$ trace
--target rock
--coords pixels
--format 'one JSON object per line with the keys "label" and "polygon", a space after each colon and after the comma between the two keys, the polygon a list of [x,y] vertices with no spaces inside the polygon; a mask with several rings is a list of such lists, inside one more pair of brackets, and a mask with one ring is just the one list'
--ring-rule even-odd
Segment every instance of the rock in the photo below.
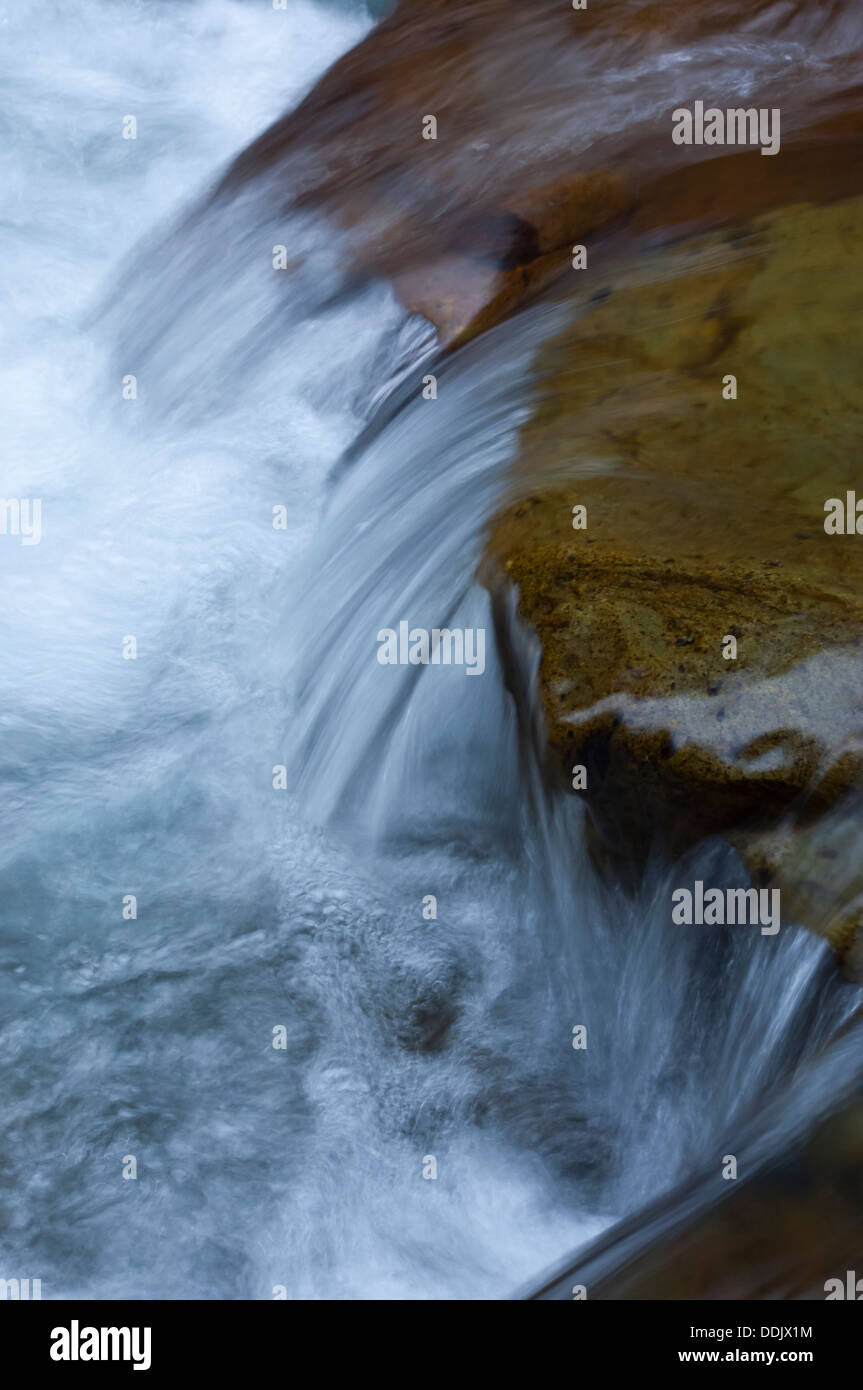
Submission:
{"label": "rock", "polygon": [[565,177],[551,184],[514,195],[503,209],[488,208],[478,215],[470,228],[462,227],[457,238],[461,253],[394,275],[393,282],[399,297],[408,309],[423,315],[436,326],[442,347],[455,348],[508,316],[521,302],[570,270],[572,245],[597,228],[611,222],[628,208],[630,199],[624,181],[605,172],[581,177]]}
{"label": "rock", "polygon": [[[861,550],[855,539],[824,534],[824,501],[858,485],[861,286],[855,276],[863,184],[863,91],[859,83],[859,28],[846,4],[776,8],[771,0],[725,0],[721,6],[593,5],[579,13],[559,0],[405,0],[326,74],[295,111],[273,125],[234,162],[212,196],[225,201],[256,187],[271,210],[306,209],[329,220],[350,277],[385,276],[408,308],[434,323],[442,346],[453,350],[542,294],[572,302],[571,323],[542,356],[536,408],[522,435],[517,504],[498,521],[484,572],[490,588],[517,584],[520,608],[543,642],[541,682],[550,772],[569,788],[573,764],[586,766],[595,857],[636,868],[656,843],[674,852],[711,833],[732,838],[758,878],[777,878],[808,921],[816,915],[849,961],[856,950],[857,889],[844,873],[840,896],[815,909],[829,849],[814,828],[848,804],[860,777]],[[729,46],[745,47],[761,107],[782,109],[780,155],[673,144],[672,108],[727,80]],[[570,247],[589,241],[588,270],[572,269]],[[572,505],[587,506],[588,529],[572,530]],[[722,380],[734,377],[738,398],[722,399]],[[422,139],[430,115],[438,138]]]}
{"label": "rock", "polygon": [[[843,786],[851,773],[859,787],[859,764],[841,756],[829,771],[822,785],[816,785],[777,827],[759,832],[751,828],[731,829],[725,837],[738,848],[756,884],[771,884],[781,889],[784,919],[810,924],[829,941],[847,977],[863,984],[863,856],[860,851],[863,814],[858,793],[848,797]],[[842,784],[835,796],[837,779]]]}
{"label": "rock", "polygon": [[[485,579],[518,585],[519,610],[539,635],[543,651],[540,677],[550,763],[568,788],[573,765],[585,765],[597,857],[640,859],[657,843],[675,852],[711,833],[731,833],[762,876],[799,857],[802,836],[857,786],[863,766],[860,711],[863,665],[863,539],[824,533],[824,501],[859,485],[863,348],[855,328],[863,303],[863,285],[848,276],[863,218],[863,198],[796,207],[753,219],[740,233],[705,236],[602,272],[602,297],[575,303],[571,324],[541,354],[536,407],[521,436],[516,488],[523,498],[498,518]],[[792,816],[797,851],[767,854],[764,839]],[[587,507],[587,529],[573,530],[572,508]],[[737,399],[724,399],[722,381],[736,377]],[[729,635],[738,643],[735,660],[723,655]]]}
{"label": "rock", "polygon": [[[695,6],[590,7],[578,12],[559,0],[517,5],[510,0],[403,0],[393,13],[325,74],[297,109],[275,123],[235,160],[214,192],[215,200],[234,198],[254,185],[267,186],[273,211],[308,208],[349,234],[340,247],[353,273],[392,278],[407,305],[430,318],[451,348],[496,322],[570,265],[563,249],[587,236],[593,248],[621,231],[621,220],[636,203],[642,212],[631,232],[645,236],[674,223],[716,219],[710,191],[715,147],[680,149],[671,142],[670,92],[675,82],[663,64],[646,73],[645,52],[672,56],[695,91],[709,88],[729,41],[747,43],[750,63],[760,72],[759,103],[782,108],[783,131],[811,128],[823,145],[822,195],[836,186],[847,196],[852,151],[841,144],[853,135],[846,112],[855,110],[856,69],[835,37],[844,11],[805,8],[777,19],[771,0],[730,0],[710,12]],[[750,209],[772,207],[770,188],[782,183],[778,201],[788,201],[789,179],[754,149],[722,165],[724,204],[729,183],[752,190],[735,196]],[[805,85],[785,49],[795,44],[807,60]],[[427,116],[437,121],[436,139],[422,139]],[[785,43],[773,41],[778,26]]]}
{"label": "rock", "polygon": [[401,301],[408,310],[422,315],[435,325],[440,346],[452,351],[504,319],[531,294],[539,291],[559,276],[564,268],[562,256],[551,254],[526,265],[503,272],[464,257],[454,257],[434,262],[426,268],[419,268],[396,275],[392,281]]}
{"label": "rock", "polygon": [[723,1181],[719,1172],[673,1193],[614,1229],[531,1295],[542,1300],[569,1300],[573,1284],[586,1284],[589,1299],[706,1300],[824,1300],[829,1291],[835,1298],[838,1278],[847,1298],[848,1270],[863,1280],[863,1102],[859,1090],[831,1115],[822,1117],[784,1151],[751,1169],[743,1157],[738,1181]]}

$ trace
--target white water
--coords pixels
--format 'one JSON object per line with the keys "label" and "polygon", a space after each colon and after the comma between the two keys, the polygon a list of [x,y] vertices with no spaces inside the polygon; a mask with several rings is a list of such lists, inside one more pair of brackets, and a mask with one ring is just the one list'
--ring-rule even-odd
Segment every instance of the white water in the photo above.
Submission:
{"label": "white water", "polygon": [[[471,578],[520,415],[526,370],[545,323],[536,315],[474,352],[433,407],[415,397],[332,483],[327,480],[382,390],[430,347],[382,286],[320,308],[342,285],[337,241],[310,221],[274,225],[265,207],[228,208],[190,224],[182,217],[221,166],[365,30],[364,16],[299,1],[285,15],[251,3],[71,0],[49,16],[37,0],[18,0],[3,11],[0,85],[15,116],[5,118],[2,335],[3,496],[43,499],[42,543],[1,538],[0,713],[2,928],[0,939],[4,1120],[0,1151],[0,1276],[42,1278],[44,1296],[269,1298],[279,1284],[293,1297],[479,1297],[504,1295],[677,1176],[845,1013],[845,991],[822,988],[824,950],[804,933],[718,942],[668,940],[665,870],[635,906],[596,886],[582,858],[578,806],[537,807],[519,773],[515,721],[492,648],[484,677],[431,668],[410,684],[375,661],[377,628],[398,623],[490,625],[487,599]],[[294,280],[271,269],[273,238],[313,256]],[[572,1024],[585,1021],[596,1044],[582,1058],[569,1047]],[[121,399],[124,374],[138,375],[139,399]],[[290,790],[273,790],[273,767],[288,766]],[[137,895],[138,920],[122,920],[123,895]],[[420,915],[426,893],[438,895],[438,921]],[[120,138],[125,115],[138,116],[138,140]],[[437,1157],[438,1181],[422,1180],[424,1155]],[[138,1180],[122,1181],[124,1156],[137,1157]],[[271,1048],[273,1026],[287,1028],[287,1050]],[[288,530],[271,526],[276,505],[288,508]],[[126,636],[137,638],[137,660],[121,658]]]}

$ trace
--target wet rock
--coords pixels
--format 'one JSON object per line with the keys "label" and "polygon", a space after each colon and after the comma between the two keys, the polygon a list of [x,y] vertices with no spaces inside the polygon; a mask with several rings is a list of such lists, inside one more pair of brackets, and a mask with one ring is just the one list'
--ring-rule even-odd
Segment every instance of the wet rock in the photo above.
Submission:
{"label": "wet rock", "polygon": [[616,1229],[532,1296],[544,1299],[569,1299],[573,1284],[586,1284],[589,1299],[712,1300],[824,1299],[849,1285],[848,1270],[863,1278],[859,1252],[863,1246],[863,1100],[858,1096],[815,1125],[783,1155],[762,1166],[751,1179],[723,1183],[720,1177],[677,1193]]}
{"label": "wet rock", "polygon": [[[744,828],[727,832],[727,839],[738,848],[756,884],[769,883],[781,889],[784,918],[812,925],[830,942],[847,976],[863,984],[863,812],[859,794],[860,772],[858,760],[839,757],[821,783],[816,783],[777,827],[761,831]],[[845,791],[853,776],[854,791]]]}
{"label": "wet rock", "polygon": [[[863,351],[855,325],[863,308],[863,284],[852,274],[863,204],[860,198],[788,209],[751,220],[739,234],[709,235],[602,270],[603,295],[576,303],[570,325],[542,353],[535,409],[521,436],[517,502],[500,518],[491,541],[487,581],[517,585],[520,610],[542,641],[541,692],[551,769],[568,788],[575,764],[585,766],[597,857],[637,860],[658,843],[674,852],[713,832],[730,834],[762,878],[781,871],[798,906],[813,895],[790,871],[823,814],[847,798],[863,771],[860,711],[863,664],[863,541],[824,533],[824,503],[857,485],[863,424],[858,387]],[[848,935],[849,921],[831,909],[833,936]],[[855,893],[844,883],[846,907]]]}
{"label": "wet rock", "polygon": [[401,301],[409,311],[420,314],[435,325],[440,346],[455,349],[507,317],[526,298],[552,282],[562,271],[562,257],[552,254],[504,273],[464,257],[455,257],[434,262],[426,268],[419,268],[394,276],[393,283]]}
{"label": "wet rock", "polygon": [[605,172],[581,177],[566,177],[549,185],[513,195],[502,212],[489,208],[470,228],[457,233],[458,253],[395,275],[392,281],[404,305],[435,324],[441,346],[455,348],[502,320],[522,302],[570,270],[572,244],[595,229],[612,222],[629,206],[630,198],[624,181]]}
{"label": "wet rock", "polygon": [[[821,144],[819,197],[847,196],[859,133],[846,114],[860,106],[852,43],[844,51],[836,33],[847,20],[842,7],[797,8],[781,16],[767,0],[728,0],[709,7],[646,5],[575,10],[560,0],[536,0],[526,7],[507,0],[442,0],[434,5],[407,0],[325,74],[298,108],[266,130],[230,167],[213,195],[223,201],[262,186],[274,211],[306,208],[325,215],[347,236],[342,250],[354,273],[393,279],[406,305],[432,320],[444,345],[454,347],[507,315],[543,285],[571,270],[566,248],[588,236],[593,247],[621,231],[621,220],[635,207],[641,211],[631,230],[641,236],[716,222],[716,197],[702,167],[721,164],[720,204],[729,213],[728,190],[751,213],[797,197],[803,178],[786,174],[789,160],[766,160],[750,149],[723,165],[712,146],[681,150],[671,141],[671,93],[679,84],[705,89],[721,69],[729,41],[746,44],[750,62],[759,72],[759,104],[780,108],[788,140],[808,129]],[[807,61],[805,86],[775,31]],[[674,55],[674,64],[645,69],[645,54]]]}
{"label": "wet rock", "polygon": [[[657,841],[674,852],[716,831],[732,837],[759,878],[779,877],[795,904],[812,903],[812,890],[813,826],[856,786],[862,764],[857,728],[861,627],[860,547],[823,531],[824,501],[858,485],[861,282],[855,278],[863,159],[863,92],[859,80],[859,27],[846,4],[777,7],[769,0],[723,0],[709,7],[643,4],[576,11],[556,0],[517,5],[508,0],[403,0],[393,13],[327,72],[296,110],[272,126],[232,164],[213,196],[225,201],[258,187],[275,211],[306,208],[330,218],[351,276],[386,276],[406,306],[435,324],[441,345],[453,349],[550,291],[572,303],[572,323],[542,357],[536,407],[522,437],[519,506],[500,519],[485,568],[489,586],[518,585],[520,608],[543,642],[541,684],[551,770],[569,787],[574,764],[586,767],[595,857],[636,867]],[[678,147],[671,140],[672,108],[727,81],[729,44],[740,47],[758,78],[758,106],[782,109],[779,157],[763,158],[757,148]],[[852,883],[841,889],[850,918],[831,906],[829,935],[848,953],[855,936]],[[589,241],[588,269],[572,269],[571,247]],[[587,508],[587,529],[572,530],[574,504]],[[723,398],[723,383],[734,378],[737,396]]]}

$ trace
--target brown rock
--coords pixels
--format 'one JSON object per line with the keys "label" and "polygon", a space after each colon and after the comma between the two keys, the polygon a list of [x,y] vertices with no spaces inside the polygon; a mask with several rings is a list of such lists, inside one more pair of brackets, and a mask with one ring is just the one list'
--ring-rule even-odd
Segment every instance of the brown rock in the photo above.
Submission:
{"label": "brown rock", "polygon": [[[863,540],[824,534],[824,502],[859,484],[863,350],[855,325],[863,308],[863,283],[853,274],[863,199],[793,209],[753,221],[740,241],[713,236],[604,272],[604,298],[579,306],[573,324],[542,355],[537,406],[521,437],[518,491],[529,496],[501,516],[490,545],[497,571],[518,586],[520,610],[542,642],[541,686],[551,765],[567,788],[577,763],[588,770],[587,799],[600,852],[637,861],[657,840],[675,851],[710,833],[735,833],[739,845],[794,816],[796,851],[753,860],[763,874],[800,860],[800,838],[857,783],[861,766],[860,690],[863,684]],[[842,935],[840,906],[821,896],[820,916]],[[572,507],[587,507],[587,530],[572,529]],[[723,399],[723,379],[737,377],[738,399]],[[737,641],[737,659],[725,660],[722,643],[731,634]],[[841,885],[846,909],[856,893],[852,883]],[[796,893],[798,905],[808,897],[803,877]]]}
{"label": "brown rock", "polygon": [[[846,196],[861,133],[849,115],[862,105],[853,53],[836,43],[836,29],[846,20],[843,6],[796,7],[779,15],[769,0],[725,0],[716,6],[592,6],[578,13],[560,0],[438,0],[434,5],[407,0],[325,75],[296,110],[277,122],[236,159],[214,194],[218,200],[232,197],[255,181],[270,185],[274,211],[300,206],[323,214],[350,234],[342,250],[357,273],[393,277],[407,305],[429,316],[453,346],[507,315],[569,263],[544,257],[588,236],[592,247],[621,232],[621,216],[636,202],[642,208],[628,235],[685,230],[776,206],[804,193],[805,170],[816,167],[817,198]],[[690,52],[685,78],[696,95],[715,81],[717,54],[731,40],[745,42],[760,71],[759,104],[782,109],[783,149],[779,159],[764,159],[753,149],[719,161],[714,147],[677,148],[669,138],[676,86],[661,65],[645,73],[644,53]],[[822,143],[817,161],[802,155],[799,170],[788,149],[806,131]],[[776,30],[809,59],[804,81],[776,44]],[[438,121],[438,139],[422,140],[422,121],[429,114]]]}

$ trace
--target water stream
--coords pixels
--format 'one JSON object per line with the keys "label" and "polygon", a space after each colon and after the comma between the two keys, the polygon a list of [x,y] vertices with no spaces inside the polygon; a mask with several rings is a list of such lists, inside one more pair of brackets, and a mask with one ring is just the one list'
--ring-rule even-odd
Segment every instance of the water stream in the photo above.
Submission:
{"label": "water stream", "polygon": [[[487,521],[501,497],[531,389],[531,359],[556,322],[552,308],[532,309],[438,370],[447,388],[432,405],[419,388],[435,352],[429,328],[407,319],[387,286],[346,282],[337,234],[305,214],[269,216],[256,195],[207,209],[200,197],[228,160],[370,26],[365,12],[299,0],[286,15],[232,0],[116,5],[106,0],[68,0],[47,23],[38,0],[18,0],[3,13],[0,81],[17,114],[5,117],[2,326],[3,495],[43,499],[41,544],[0,547],[0,771],[2,775],[0,1274],[43,1279],[43,1297],[270,1298],[278,1285],[291,1297],[503,1297],[704,1162],[829,1039],[857,1002],[857,991],[836,981],[826,947],[792,924],[769,940],[735,929],[681,935],[667,920],[670,885],[697,876],[735,884],[743,871],[729,849],[709,844],[688,868],[654,864],[637,899],[598,882],[585,854],[578,804],[546,795],[525,748],[494,640],[490,598],[474,578]],[[380,666],[375,634],[406,619],[414,626],[487,628],[487,668]],[[309,252],[296,276],[272,270],[275,243]],[[535,652],[523,633],[523,678],[530,690]],[[137,113],[138,139],[120,136],[126,114]],[[588,1027],[587,1052],[571,1047],[576,1024]],[[137,1158],[137,1181],[122,1180],[127,1155]]]}

